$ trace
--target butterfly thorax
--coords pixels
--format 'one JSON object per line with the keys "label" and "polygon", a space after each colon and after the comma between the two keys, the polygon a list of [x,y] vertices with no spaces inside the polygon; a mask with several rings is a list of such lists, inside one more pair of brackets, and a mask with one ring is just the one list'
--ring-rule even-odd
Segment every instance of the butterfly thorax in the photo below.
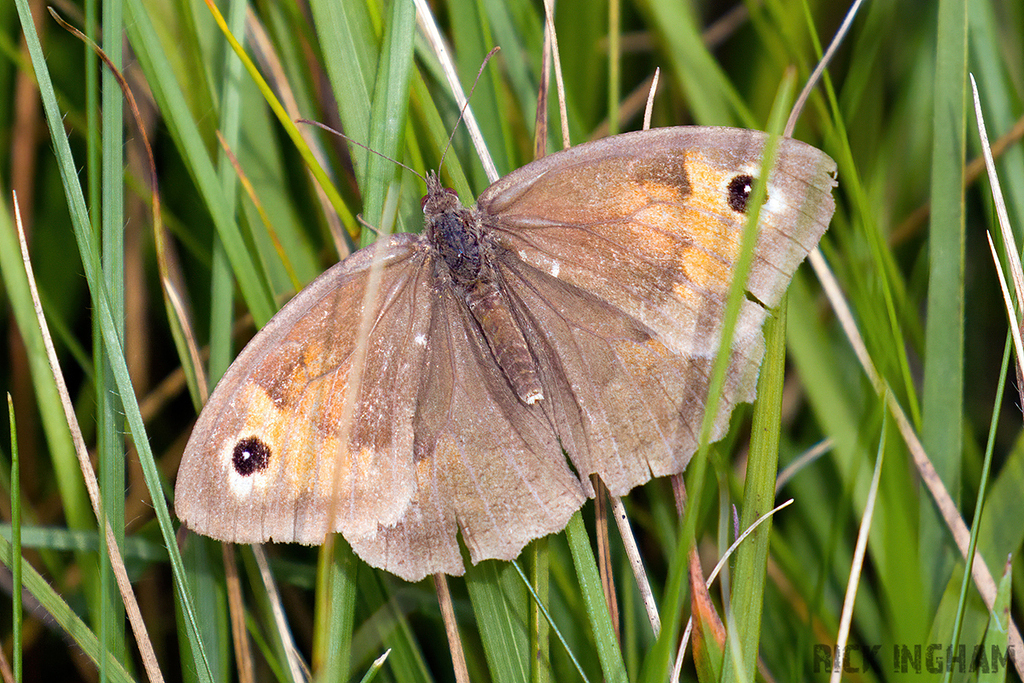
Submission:
{"label": "butterfly thorax", "polygon": [[483,263],[479,236],[473,225],[474,218],[470,211],[461,206],[456,209],[447,211],[435,216],[428,216],[427,220],[432,244],[447,266],[454,283],[460,287],[470,287],[479,279]]}
{"label": "butterfly thorax", "polygon": [[426,235],[439,257],[437,267],[447,272],[441,281],[448,281],[465,303],[480,329],[496,361],[516,395],[525,403],[532,404],[543,398],[536,362],[519,324],[514,315],[493,263],[496,246],[487,242],[477,212],[462,206],[454,192],[443,187],[432,173],[428,178],[428,194],[423,200]]}
{"label": "butterfly thorax", "polygon": [[446,265],[453,281],[460,289],[471,287],[479,278],[482,265],[482,258],[478,220],[472,211],[462,205],[455,192],[442,186],[434,173],[427,178],[428,192],[422,203],[425,219],[425,233],[431,244]]}

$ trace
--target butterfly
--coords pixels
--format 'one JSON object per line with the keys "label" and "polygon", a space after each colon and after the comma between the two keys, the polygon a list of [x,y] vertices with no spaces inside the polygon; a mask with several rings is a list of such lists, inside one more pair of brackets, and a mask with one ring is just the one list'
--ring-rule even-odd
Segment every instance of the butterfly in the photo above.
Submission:
{"label": "butterfly", "polygon": [[[175,513],[191,530],[225,541],[322,543],[328,533],[340,531],[363,560],[413,582],[433,573],[463,574],[459,534],[473,561],[514,558],[530,540],[564,529],[570,517],[594,492],[590,476],[597,475],[613,495],[621,495],[652,478],[681,472],[696,450],[728,292],[767,138],[764,132],[730,128],[672,127],[623,134],[569,148],[523,166],[489,186],[468,208],[432,174],[427,180],[423,234],[393,234],[344,259],[302,290],[251,340],[220,381],[197,421],[182,458],[175,489]],[[710,438],[723,437],[734,405],[753,400],[764,347],[761,325],[826,229],[834,210],[835,162],[814,146],[781,138],[767,183],[754,257],[732,342],[726,378]]]}

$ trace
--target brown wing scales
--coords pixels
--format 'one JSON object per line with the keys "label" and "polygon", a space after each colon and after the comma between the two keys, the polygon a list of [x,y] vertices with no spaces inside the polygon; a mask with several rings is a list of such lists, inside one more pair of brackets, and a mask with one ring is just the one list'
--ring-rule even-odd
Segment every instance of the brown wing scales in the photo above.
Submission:
{"label": "brown wing scales", "polygon": [[[578,481],[568,467],[550,422],[538,404],[529,406],[517,397],[492,357],[486,341],[462,301],[450,290],[441,292],[430,326],[431,349],[421,381],[414,424],[416,459],[416,494],[404,516],[391,527],[380,527],[374,536],[347,537],[362,558],[412,581],[437,570],[461,575],[463,568],[455,533],[458,527],[474,561],[491,558],[513,559],[531,539],[561,530],[585,498]],[[430,563],[419,559],[430,555]]]}

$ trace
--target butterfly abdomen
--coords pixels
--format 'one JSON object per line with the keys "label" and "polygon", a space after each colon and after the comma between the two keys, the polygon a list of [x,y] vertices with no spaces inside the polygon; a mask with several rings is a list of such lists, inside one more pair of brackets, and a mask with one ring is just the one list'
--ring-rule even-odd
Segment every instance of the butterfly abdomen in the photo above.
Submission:
{"label": "butterfly abdomen", "polygon": [[440,186],[432,175],[428,183],[428,194],[423,201],[427,238],[445,266],[438,266],[447,272],[446,279],[465,302],[479,326],[495,360],[519,399],[530,406],[543,398],[536,362],[488,261],[494,257],[494,244],[481,240],[481,228],[478,214],[458,203],[456,196]]}
{"label": "butterfly abdomen", "polygon": [[538,376],[537,365],[518,324],[505,297],[495,281],[490,278],[481,278],[465,294],[465,300],[474,318],[479,324],[494,357],[519,399],[531,405],[544,397]]}

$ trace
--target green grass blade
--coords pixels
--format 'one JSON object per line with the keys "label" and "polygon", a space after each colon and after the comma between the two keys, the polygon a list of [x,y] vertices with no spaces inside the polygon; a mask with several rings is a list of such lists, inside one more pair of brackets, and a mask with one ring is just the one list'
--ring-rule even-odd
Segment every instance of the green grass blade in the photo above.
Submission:
{"label": "green grass blade", "polygon": [[[786,303],[784,299],[775,315],[767,320],[764,330],[767,348],[758,383],[758,400],[755,404],[749,457],[747,462],[742,508],[739,525],[741,532],[749,527],[775,504],[775,475],[778,470],[779,442],[781,427],[782,397],[785,369]],[[725,664],[721,681],[736,680],[740,671],[753,672],[756,668],[772,523],[768,520],[761,524],[736,552],[728,625],[729,634],[723,658]],[[740,663],[739,669],[733,666],[734,660]],[[738,644],[741,651],[735,652],[734,644]]]}
{"label": "green grass blade", "polygon": [[[432,678],[418,642],[404,613],[400,608],[400,601],[390,596],[400,591],[404,596],[411,597],[411,587],[407,586],[396,592],[395,587],[396,580],[364,567],[357,574],[357,592],[362,607],[369,610],[373,618],[366,619],[353,635],[353,652],[365,656],[366,662],[354,656],[352,666],[357,668],[367,665],[387,647],[391,649],[386,668],[396,680],[405,683],[427,683]],[[438,629],[442,629],[439,612],[433,598],[432,613],[437,612],[435,623]]]}
{"label": "green grass blade", "polygon": [[[116,76],[104,67],[101,78],[101,206],[93,206],[92,216],[100,212],[100,243],[103,278],[119,338],[125,339],[124,148],[124,110],[123,95]],[[94,366],[97,370],[96,384],[98,477],[105,521],[111,525],[118,553],[124,548],[126,465],[122,410],[116,398],[116,390],[98,326],[94,323]],[[106,548],[107,534],[99,534],[103,548],[100,554],[100,611],[94,623],[98,621],[100,639],[106,649],[116,654],[122,662],[128,662],[125,634],[125,611],[120,598]],[[102,31],[105,36],[121,35],[123,28],[123,7],[120,0],[104,0],[102,15]],[[104,50],[114,68],[121,69],[123,62],[121,41],[104,41]],[[100,678],[105,678],[105,660],[100,661]]]}
{"label": "green grass blade", "polygon": [[547,538],[541,538],[533,542],[529,548],[529,564],[530,578],[523,577],[531,593],[529,634],[530,638],[530,664],[531,670],[530,677],[531,683],[548,683],[551,679],[550,646],[551,627],[546,610],[542,613],[542,608],[549,603],[550,591],[550,563],[549,542]]}
{"label": "green grass blade", "polygon": [[[412,74],[413,37],[415,29],[415,9],[412,2],[400,2],[391,4],[391,13],[386,23],[370,113],[369,147],[381,154],[370,154],[366,162],[366,172],[361,185],[364,201],[364,215],[369,225],[388,229],[380,223],[384,213],[385,198],[401,169],[389,159],[397,159],[404,140],[409,98],[409,90]],[[362,246],[372,243],[377,237],[367,230],[363,236]]]}
{"label": "green grass blade", "polygon": [[[379,37],[366,2],[339,3],[328,0],[311,0],[310,9],[317,32],[326,70],[339,108],[338,112],[345,134],[354,141],[369,145],[370,135],[371,111],[370,107],[378,60]],[[370,152],[360,147],[350,144],[351,153],[358,179],[362,180]]]}
{"label": "green grass blade", "polygon": [[351,648],[356,597],[356,574],[358,570],[358,561],[347,542],[338,535],[334,535],[329,542],[321,548],[317,570],[317,598],[312,667],[319,679],[325,681],[342,680],[348,676],[351,668]]}
{"label": "green grass blade", "polygon": [[12,529],[11,561],[12,579],[12,652],[14,680],[19,683],[23,680],[23,654],[22,631],[23,614],[22,601],[22,563],[21,510],[20,489],[21,485],[19,453],[17,438],[17,429],[13,401],[9,393],[7,393],[11,441],[11,473],[10,477]]}
{"label": "green grass blade", "polygon": [[176,546],[174,534],[162,488],[162,482],[156,467],[121,348],[121,341],[115,326],[103,283],[99,276],[90,225],[70,148],[63,127],[60,113],[38,39],[29,28],[32,24],[30,13],[25,0],[18,0],[17,7],[26,31],[27,42],[37,76],[47,120],[56,151],[76,238],[90,290],[96,294],[97,311],[105,345],[117,387],[133,437],[165,542],[168,546],[177,584],[186,613],[191,616],[189,632],[192,647],[198,658],[197,662],[202,680],[210,680],[210,673],[201,645],[196,639],[196,630],[190,597],[187,592],[184,571]]}
{"label": "green grass blade", "polygon": [[[965,160],[967,31],[967,4],[965,0],[940,0],[935,68],[935,89],[931,175],[931,214],[924,378],[922,443],[935,468],[954,500],[959,498],[963,441],[965,210],[963,187],[963,168]],[[932,502],[926,499],[921,502],[921,557],[930,559],[921,565],[927,579],[924,583],[933,601],[937,599],[946,581],[953,557],[944,526],[936,516]]]}
{"label": "green grass blade", "polygon": [[[784,298],[777,317],[766,320],[763,332],[767,346],[758,383],[758,400],[755,404],[749,457],[747,463],[740,529],[747,529],[775,504],[775,474],[778,470],[779,436],[781,429],[782,394],[785,369],[786,302]],[[728,637],[723,655],[723,681],[733,681],[744,672],[753,672],[756,668],[771,527],[771,519],[757,528],[750,540],[738,549],[732,598],[729,604]],[[768,128],[774,136],[781,130],[794,94],[793,79],[783,80],[776,98]],[[738,259],[734,279],[744,286],[752,259],[754,239],[750,238],[750,223],[756,231],[757,211],[748,222],[748,229],[743,236],[744,244],[750,239],[749,261],[744,259],[745,253]],[[762,177],[767,177],[774,159],[775,149],[770,142],[764,153]],[[756,207],[765,191],[763,186],[756,189],[752,199]],[[723,339],[732,339],[732,329],[723,328]],[[727,311],[726,324],[738,317],[738,307],[731,318]],[[730,305],[734,294],[730,291]],[[737,643],[741,651],[735,651]]]}
{"label": "green grass blade", "polygon": [[104,668],[111,681],[129,683],[135,680],[112,654],[104,650],[96,636],[75,612],[32,566],[28,561],[13,554],[13,545],[0,536],[0,562],[12,569],[15,563],[19,563],[22,577],[22,584],[56,622],[94,663]]}
{"label": "green grass blade", "polygon": [[597,567],[590,544],[590,540],[583,523],[581,514],[577,513],[571,519],[566,529],[566,533],[573,559],[588,618],[592,629],[602,670],[606,681],[624,682],[627,680],[625,667],[605,600]]}
{"label": "green grass blade", "polygon": [[530,680],[530,653],[529,646],[527,597],[522,581],[511,564],[488,561],[467,568],[466,584],[480,631],[489,670],[495,680],[525,683]]}

